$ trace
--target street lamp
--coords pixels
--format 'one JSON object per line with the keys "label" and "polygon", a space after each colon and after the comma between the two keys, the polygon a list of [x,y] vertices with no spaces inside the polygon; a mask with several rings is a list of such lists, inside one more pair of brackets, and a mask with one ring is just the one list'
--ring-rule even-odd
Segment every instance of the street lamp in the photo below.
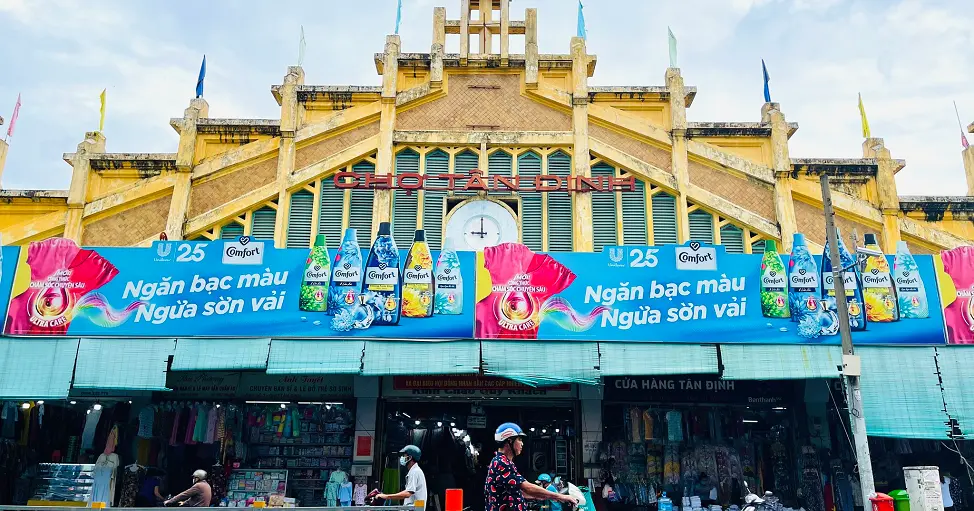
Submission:
{"label": "street lamp", "polygon": [[[868,502],[871,496],[875,493],[875,489],[860,387],[861,365],[859,357],[855,355],[851,334],[844,281],[842,274],[846,269],[842,267],[838,247],[837,233],[834,218],[835,214],[830,191],[828,174],[823,173],[820,178],[824,212],[829,250],[828,256],[832,262],[839,327],[843,353],[842,371],[850,417],[863,497],[863,502]],[[883,256],[882,252],[866,248],[855,247],[860,258],[871,256]]]}

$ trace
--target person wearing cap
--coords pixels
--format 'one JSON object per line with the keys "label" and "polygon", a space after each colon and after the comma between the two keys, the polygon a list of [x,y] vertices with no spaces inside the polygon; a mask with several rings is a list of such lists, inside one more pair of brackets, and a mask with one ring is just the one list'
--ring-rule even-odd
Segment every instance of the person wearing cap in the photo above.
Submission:
{"label": "person wearing cap", "polygon": [[210,486],[206,481],[207,473],[202,470],[196,470],[192,476],[194,484],[190,488],[166,501],[163,505],[168,506],[181,503],[182,507],[209,507],[212,496],[212,490]]}
{"label": "person wearing cap", "polygon": [[418,501],[425,503],[427,499],[427,488],[425,475],[418,463],[421,458],[421,451],[416,445],[408,445],[399,451],[401,455],[399,459],[400,466],[407,468],[406,485],[404,490],[395,494],[386,494],[380,493],[375,497],[380,500],[403,500],[405,505],[413,505]]}
{"label": "person wearing cap", "polygon": [[485,511],[525,511],[525,498],[537,500],[549,500],[561,503],[577,504],[576,498],[550,491],[536,484],[528,482],[519,472],[513,461],[514,457],[522,452],[525,435],[520,427],[513,423],[503,423],[496,429],[494,438],[499,448],[489,466],[485,484]]}

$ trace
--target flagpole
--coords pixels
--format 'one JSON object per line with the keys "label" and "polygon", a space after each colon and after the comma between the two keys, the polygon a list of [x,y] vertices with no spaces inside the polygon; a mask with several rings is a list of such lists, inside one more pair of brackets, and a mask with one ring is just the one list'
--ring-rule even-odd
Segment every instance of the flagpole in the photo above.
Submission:
{"label": "flagpole", "polygon": [[959,111],[955,100],[954,99],[953,103],[955,110],[955,114],[957,119],[958,125],[961,131],[961,133],[965,133],[964,132],[963,124],[959,115]]}

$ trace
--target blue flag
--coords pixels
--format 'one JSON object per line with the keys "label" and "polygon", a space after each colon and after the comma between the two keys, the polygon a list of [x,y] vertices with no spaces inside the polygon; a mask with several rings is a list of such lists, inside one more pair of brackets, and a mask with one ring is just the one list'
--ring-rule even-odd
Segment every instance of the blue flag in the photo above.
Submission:
{"label": "blue flag", "polygon": [[206,59],[204,54],[201,66],[197,83],[196,88],[196,97],[200,99],[203,95],[205,74],[206,74]]}
{"label": "blue flag", "polygon": [[395,26],[395,34],[398,35],[400,27],[402,12],[402,0],[398,0],[396,19]]}
{"label": "blue flag", "polygon": [[583,11],[583,6],[581,0],[579,0],[578,6],[577,23],[577,37],[586,38],[587,36],[586,32],[584,16]]}
{"label": "blue flag", "polygon": [[769,83],[770,79],[764,60],[762,58],[762,65],[764,85],[764,97],[766,103],[770,103],[771,99],[769,87]]}

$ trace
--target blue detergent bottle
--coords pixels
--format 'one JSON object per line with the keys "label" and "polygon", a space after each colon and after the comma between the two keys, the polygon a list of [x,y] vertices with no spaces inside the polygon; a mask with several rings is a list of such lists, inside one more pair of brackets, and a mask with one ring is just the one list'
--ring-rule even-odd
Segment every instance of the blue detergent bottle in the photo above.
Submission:
{"label": "blue detergent bottle", "polygon": [[343,239],[331,266],[332,271],[328,291],[329,292],[327,313],[332,316],[343,310],[350,310],[355,307],[361,284],[363,263],[361,251],[357,238],[357,229],[349,227],[345,231]]}
{"label": "blue detergent bottle", "polygon": [[377,315],[371,325],[375,326],[383,326],[398,325],[401,313],[402,281],[400,271],[400,254],[395,242],[391,235],[391,223],[382,221],[379,226],[377,236],[372,245],[365,268],[362,289],[365,301],[375,309]]}

